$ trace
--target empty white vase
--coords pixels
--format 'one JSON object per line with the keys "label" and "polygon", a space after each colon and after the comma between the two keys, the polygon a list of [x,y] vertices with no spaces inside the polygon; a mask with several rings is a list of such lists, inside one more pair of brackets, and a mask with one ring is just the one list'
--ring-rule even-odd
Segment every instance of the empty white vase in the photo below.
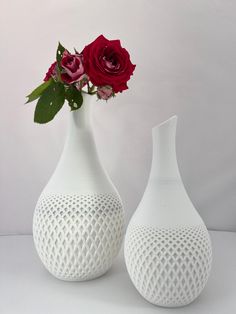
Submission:
{"label": "empty white vase", "polygon": [[206,226],[192,204],[186,192],[179,173],[176,157],[175,140],[177,117],[174,116],[158,126],[154,127],[152,131],[153,139],[153,154],[152,165],[149,180],[145,192],[141,201],[129,224],[125,238],[125,260],[129,275],[135,287],[144,298],[153,304],[168,307],[176,307],[188,304],[198,297],[206,284],[210,273],[212,258],[212,252],[211,243]]}
{"label": "empty white vase", "polygon": [[105,172],[98,157],[91,126],[90,115],[90,108],[96,101],[94,96],[84,95],[84,103],[80,109],[70,112],[68,133],[63,152],[55,171],[42,193],[36,206],[33,222],[33,232],[34,242],[38,253],[45,267],[56,277],[63,280],[80,281],[92,279],[102,275],[111,267],[113,260],[119,251],[123,236],[124,212],[121,200],[115,188]]}

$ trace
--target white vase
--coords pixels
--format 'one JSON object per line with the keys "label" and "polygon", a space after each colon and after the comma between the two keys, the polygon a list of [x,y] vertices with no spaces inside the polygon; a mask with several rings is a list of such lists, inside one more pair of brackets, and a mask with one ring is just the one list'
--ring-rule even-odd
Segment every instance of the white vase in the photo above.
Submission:
{"label": "white vase", "polygon": [[125,239],[125,260],[129,275],[135,287],[144,298],[153,304],[168,307],[176,307],[188,304],[194,300],[202,291],[209,277],[212,259],[212,252],[210,238],[206,226],[192,204],[186,192],[179,173],[176,157],[175,140],[177,117],[174,116],[158,126],[154,127],[152,131],[153,139],[153,154],[152,165],[148,183],[142,199],[129,224]]}
{"label": "white vase", "polygon": [[70,281],[80,281],[92,279],[102,275],[111,267],[113,260],[119,251],[123,236],[124,212],[121,200],[115,188],[105,172],[99,160],[92,131],[90,117],[90,109],[96,101],[95,97],[88,95],[84,95],[84,102],[80,109],[70,112],[68,133],[63,152],[55,171],[42,193],[37,203],[33,220],[33,232],[34,242],[38,253],[45,267],[57,278]]}

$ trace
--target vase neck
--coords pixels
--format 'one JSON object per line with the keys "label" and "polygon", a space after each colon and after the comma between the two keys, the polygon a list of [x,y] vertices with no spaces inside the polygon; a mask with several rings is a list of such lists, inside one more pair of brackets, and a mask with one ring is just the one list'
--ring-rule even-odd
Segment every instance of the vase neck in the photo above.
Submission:
{"label": "vase neck", "polygon": [[66,140],[60,159],[52,176],[44,190],[44,193],[79,194],[77,193],[83,194],[116,193],[116,191],[105,171],[99,159],[92,130],[91,110],[96,99],[97,98],[90,95],[84,94],[82,107],[69,113],[69,122]]}
{"label": "vase neck", "polygon": [[152,130],[153,148],[152,164],[150,176],[151,178],[166,179],[180,179],[180,176],[176,156],[176,147],[175,142],[176,134],[177,116],[174,116],[159,125],[155,126]]}
{"label": "vase neck", "polygon": [[76,133],[80,131],[90,131],[92,130],[91,119],[91,108],[93,104],[94,98],[93,96],[83,93],[83,102],[82,106],[78,109],[70,112],[69,123],[69,129],[68,127],[69,134],[76,132]]}

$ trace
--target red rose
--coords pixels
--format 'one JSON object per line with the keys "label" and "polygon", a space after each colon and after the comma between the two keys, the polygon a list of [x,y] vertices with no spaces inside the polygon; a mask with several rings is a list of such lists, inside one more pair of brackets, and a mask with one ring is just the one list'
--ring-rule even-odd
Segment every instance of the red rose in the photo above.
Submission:
{"label": "red rose", "polygon": [[57,62],[54,62],[50,67],[48,70],[48,71],[45,76],[44,81],[47,81],[52,77],[56,75],[56,66]]}
{"label": "red rose", "polygon": [[82,60],[82,56],[78,54],[71,54],[67,51],[64,51],[61,61],[61,65],[62,69],[61,73],[61,77],[64,82],[70,84],[79,81],[80,77],[84,74],[84,68]]}
{"label": "red rose", "polygon": [[84,60],[84,66],[86,74],[88,75],[91,82],[96,86],[111,86],[115,93],[120,92],[128,88],[127,83],[133,73],[135,66],[131,63],[129,54],[126,49],[122,48],[119,40],[108,40],[101,34],[97,39],[83,49],[82,53]]}

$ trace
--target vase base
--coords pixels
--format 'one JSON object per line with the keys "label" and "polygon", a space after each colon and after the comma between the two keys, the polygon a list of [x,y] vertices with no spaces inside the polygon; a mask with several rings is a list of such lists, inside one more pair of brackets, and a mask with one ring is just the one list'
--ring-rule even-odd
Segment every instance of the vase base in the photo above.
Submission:
{"label": "vase base", "polygon": [[119,197],[113,194],[70,195],[42,194],[37,204],[34,216],[33,230],[34,242],[38,253],[45,267],[51,274],[59,279],[66,281],[86,281],[103,275],[111,266],[120,249],[123,237],[124,217],[124,211]]}
{"label": "vase base", "polygon": [[73,277],[68,278],[56,275],[57,274],[54,274],[47,269],[46,269],[50,274],[51,275],[55,278],[61,281],[68,282],[83,282],[92,281],[100,278],[101,277],[105,276],[109,271],[111,269],[111,265],[108,269],[103,272],[99,274],[97,274],[93,276],[91,276],[87,278],[79,278],[81,277],[71,278]]}
{"label": "vase base", "polygon": [[181,307],[189,304],[197,298],[203,289],[208,279],[210,272],[212,257],[211,245],[208,232],[204,224],[192,226],[181,226],[170,228],[156,228],[139,225],[128,226],[125,242],[125,258],[128,271],[134,285],[142,296],[152,304],[163,307]]}

